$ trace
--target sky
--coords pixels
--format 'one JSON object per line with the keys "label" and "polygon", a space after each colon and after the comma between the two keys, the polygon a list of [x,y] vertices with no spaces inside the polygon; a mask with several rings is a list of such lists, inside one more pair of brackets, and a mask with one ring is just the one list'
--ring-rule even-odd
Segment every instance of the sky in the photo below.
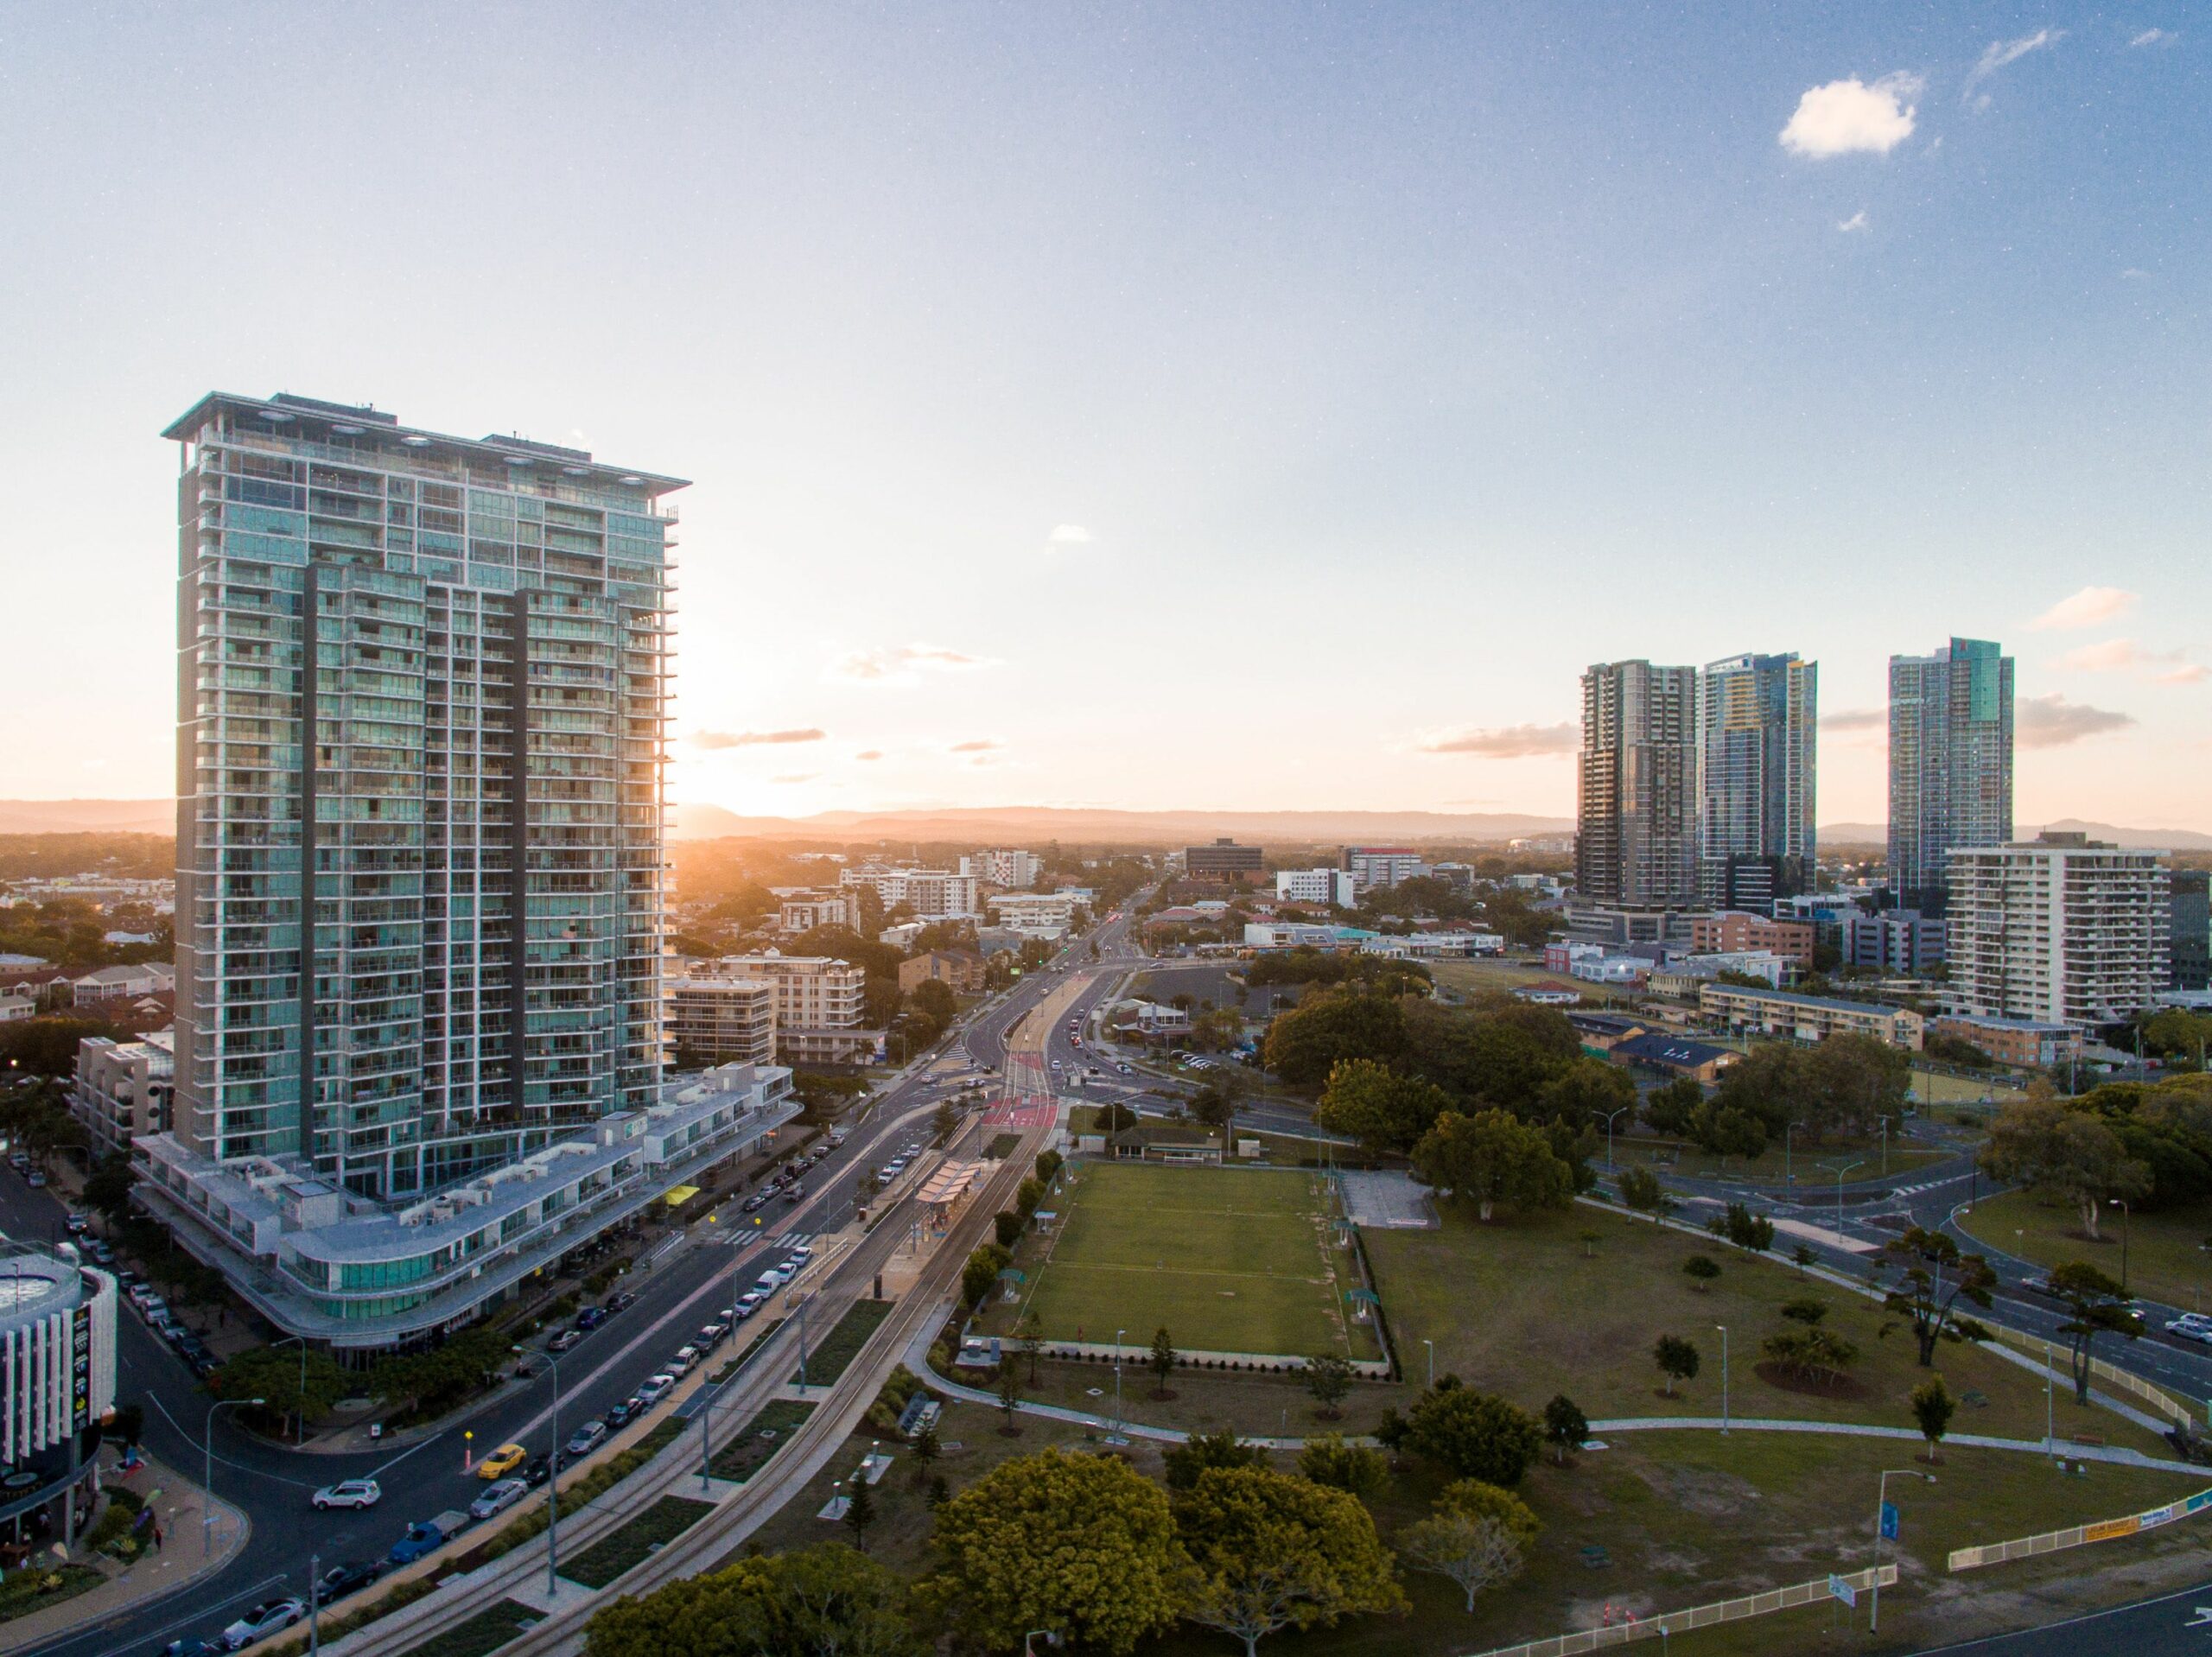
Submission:
{"label": "sky", "polygon": [[365,402],[433,430],[517,433],[683,478],[675,795],[753,814],[983,803],[1571,812],[1578,674],[1590,662],[1795,650],[1821,665],[1821,821],[1880,821],[1885,660],[1960,636],[1999,638],[2018,659],[2018,815],[2212,829],[2212,610],[2211,18],[2175,0],[2108,11],[2049,5],[1300,5],[49,4],[0,9],[0,562],[16,716],[0,750],[0,797],[149,798],[172,791],[175,452],[158,432],[209,389]]}

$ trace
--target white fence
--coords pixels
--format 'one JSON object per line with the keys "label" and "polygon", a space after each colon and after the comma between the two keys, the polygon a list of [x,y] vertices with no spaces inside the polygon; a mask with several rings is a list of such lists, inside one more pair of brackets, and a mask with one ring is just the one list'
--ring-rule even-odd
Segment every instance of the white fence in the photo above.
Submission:
{"label": "white fence", "polygon": [[[1656,1614],[1637,1622],[1576,1632],[1484,1652],[1478,1657],[1568,1657],[1721,1623],[1804,1606],[1831,1597],[1831,1582],[1840,1580],[1857,1593],[1866,1593],[1877,1583],[1878,1571],[1869,1569],[1832,1578],[1826,1578],[1690,1609]],[[1882,1586],[1892,1586],[1897,1579],[1897,1566],[1887,1564],[1878,1566],[1878,1580]]]}
{"label": "white fence", "polygon": [[2128,1516],[1998,1543],[1956,1549],[1948,1555],[1948,1569],[1954,1572],[2134,1535],[2195,1514],[2212,1506],[2212,1489],[2167,1505]]}

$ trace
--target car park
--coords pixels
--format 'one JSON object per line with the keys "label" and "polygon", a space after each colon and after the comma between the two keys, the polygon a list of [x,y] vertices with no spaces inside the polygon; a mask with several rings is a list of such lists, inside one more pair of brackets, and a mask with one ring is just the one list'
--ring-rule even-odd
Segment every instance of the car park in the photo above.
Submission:
{"label": "car park", "polygon": [[325,1511],[335,1508],[365,1509],[374,1507],[381,1498],[380,1486],[372,1477],[342,1481],[316,1490],[311,1500],[315,1509]]}
{"label": "car park", "polygon": [[556,1355],[564,1354],[578,1344],[584,1337],[583,1331],[573,1328],[561,1331],[548,1341],[547,1350]]}
{"label": "car park", "polygon": [[521,1444],[509,1443],[501,1445],[487,1453],[477,1470],[478,1477],[487,1481],[504,1477],[528,1459],[528,1452]]}
{"label": "car park", "polygon": [[521,1501],[527,1493],[529,1488],[521,1478],[506,1478],[494,1483],[470,1506],[468,1510],[472,1518],[480,1521],[490,1519]]}
{"label": "car park", "polygon": [[593,1419],[574,1431],[564,1449],[564,1457],[570,1459],[588,1456],[602,1444],[608,1435],[608,1427],[603,1419]]}
{"label": "car park", "polygon": [[220,1639],[224,1650],[234,1651],[294,1625],[306,1615],[306,1605],[298,1598],[289,1597],[267,1602],[257,1606],[226,1627]]}

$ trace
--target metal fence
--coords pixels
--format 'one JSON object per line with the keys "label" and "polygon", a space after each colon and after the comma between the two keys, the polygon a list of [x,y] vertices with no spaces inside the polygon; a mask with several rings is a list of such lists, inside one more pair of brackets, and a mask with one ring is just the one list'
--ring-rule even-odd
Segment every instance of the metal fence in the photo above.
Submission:
{"label": "metal fence", "polygon": [[[1871,1568],[1835,1578],[1821,1578],[1757,1594],[1681,1610],[1656,1614],[1638,1621],[1580,1631],[1481,1653],[1478,1657],[1569,1657],[1697,1628],[1801,1607],[1830,1598],[1833,1583],[1840,1581],[1859,1594],[1870,1590],[1877,1581],[1878,1571]],[[1878,1579],[1882,1586],[1894,1586],[1898,1575],[1895,1564],[1878,1566]]]}
{"label": "metal fence", "polygon": [[2212,1489],[2162,1507],[2124,1517],[2006,1541],[1954,1550],[1948,1557],[1948,1570],[1955,1572],[2133,1535],[2190,1516],[2212,1507]]}
{"label": "metal fence", "polygon": [[[2196,1407],[2146,1381],[2101,1359],[2091,1358],[2090,1375],[2151,1406],[2177,1424],[2189,1425],[2197,1420]],[[2035,1355],[2047,1355],[2053,1371],[2062,1376],[2065,1373],[2057,1362],[2064,1345],[2000,1325],[1994,1331],[2003,1343]]]}

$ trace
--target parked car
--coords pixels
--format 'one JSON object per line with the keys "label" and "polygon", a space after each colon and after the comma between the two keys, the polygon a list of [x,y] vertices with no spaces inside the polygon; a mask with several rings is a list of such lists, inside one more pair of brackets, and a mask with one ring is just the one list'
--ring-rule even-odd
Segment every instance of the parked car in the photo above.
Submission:
{"label": "parked car", "polygon": [[48,1175],[41,1170],[34,1169],[27,1177],[27,1184],[31,1187],[35,1189],[46,1187],[49,1183]]}
{"label": "parked car", "polygon": [[302,1620],[307,1613],[305,1604],[296,1597],[287,1597],[261,1603],[227,1626],[222,1633],[222,1645],[226,1650],[236,1651],[253,1642],[289,1628]]}
{"label": "parked car", "polygon": [[473,1522],[467,1514],[459,1510],[449,1510],[430,1520],[413,1524],[390,1552],[387,1558],[391,1565],[402,1565],[414,1562],[433,1552]]}
{"label": "parked car", "polygon": [[635,1293],[628,1291],[618,1291],[606,1300],[605,1310],[610,1314],[617,1314],[627,1309],[636,1302],[637,1297]]}
{"label": "parked car", "polygon": [[506,1478],[493,1484],[469,1507],[470,1517],[479,1521],[491,1519],[522,1500],[529,1488],[521,1478]]}
{"label": "parked car", "polygon": [[563,1451],[564,1457],[573,1459],[588,1456],[607,1438],[609,1430],[604,1419],[594,1419],[586,1422],[573,1432]]}
{"label": "parked car", "polygon": [[756,1281],[756,1287],[765,1296],[772,1294],[788,1281],[790,1274],[772,1267],[762,1273]]}
{"label": "parked car", "polygon": [[213,1642],[195,1637],[188,1636],[172,1641],[162,1647],[159,1657],[211,1657],[226,1650],[219,1634]]}
{"label": "parked car", "polygon": [[85,1215],[72,1211],[65,1218],[65,1229],[72,1235],[81,1235],[89,1229],[89,1222]]}
{"label": "parked car", "polygon": [[727,1323],[711,1322],[702,1326],[695,1338],[695,1343],[703,1351],[709,1351],[728,1336],[730,1327]]}
{"label": "parked car", "polygon": [[638,1396],[645,1408],[649,1409],[675,1387],[677,1377],[664,1372],[652,1375],[639,1390]]}
{"label": "parked car", "polygon": [[548,1456],[535,1458],[520,1476],[527,1486],[535,1489],[546,1483],[550,1480],[557,1465],[557,1457]]}
{"label": "parked car", "polygon": [[312,1502],[315,1509],[325,1511],[334,1508],[365,1509],[374,1507],[381,1499],[381,1490],[378,1482],[371,1477],[342,1481],[320,1489],[313,1495]]}
{"label": "parked car", "polygon": [[803,1261],[810,1260],[815,1253],[810,1243],[801,1242],[792,1246],[789,1253],[788,1258]]}
{"label": "parked car", "polygon": [[2212,1316],[2192,1312],[2183,1314],[2164,1324],[2164,1331],[2177,1337],[2212,1345]]}
{"label": "parked car", "polygon": [[561,1331],[549,1341],[547,1348],[548,1351],[556,1355],[564,1354],[581,1343],[584,1336],[584,1331],[573,1328]]}
{"label": "parked car", "polygon": [[389,1567],[384,1561],[369,1561],[340,1565],[330,1568],[318,1579],[316,1603],[324,1605],[378,1581]]}
{"label": "parked car", "polygon": [[757,1292],[749,1292],[747,1295],[741,1297],[731,1311],[733,1321],[741,1322],[749,1317],[766,1298]]}
{"label": "parked car", "polygon": [[690,1371],[699,1362],[701,1353],[696,1347],[687,1344],[672,1355],[666,1367],[667,1372],[679,1378]]}
{"label": "parked car", "polygon": [[603,1418],[611,1431],[618,1431],[627,1425],[639,1413],[638,1401],[634,1396],[621,1401],[606,1410]]}
{"label": "parked car", "polygon": [[769,1199],[766,1192],[760,1192],[748,1197],[741,1206],[741,1211],[748,1213],[756,1211],[764,1206]]}
{"label": "parked car", "polygon": [[528,1453],[524,1446],[516,1442],[501,1445],[487,1453],[477,1469],[478,1477],[486,1481],[502,1478],[527,1460]]}

